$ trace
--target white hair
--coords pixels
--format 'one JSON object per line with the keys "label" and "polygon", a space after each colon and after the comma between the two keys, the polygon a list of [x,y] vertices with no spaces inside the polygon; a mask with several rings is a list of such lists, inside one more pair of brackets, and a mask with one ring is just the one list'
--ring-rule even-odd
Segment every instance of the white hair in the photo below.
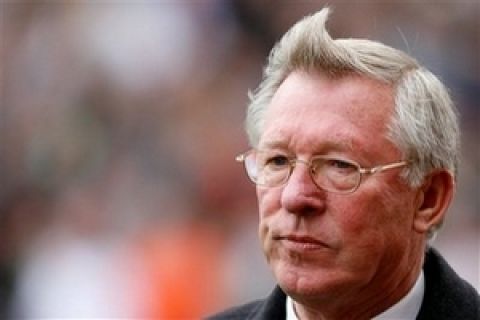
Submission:
{"label": "white hair", "polygon": [[415,162],[403,173],[411,186],[419,186],[426,175],[434,169],[446,169],[456,178],[459,159],[459,128],[456,110],[445,87],[431,72],[420,66],[416,60],[401,51],[374,41],[359,39],[332,39],[325,27],[330,11],[328,7],[312,15],[304,18],[293,26],[274,47],[269,56],[262,82],[250,97],[246,122],[246,130],[252,147],[257,147],[262,133],[265,112],[278,88],[291,72],[296,70],[319,71],[333,77],[340,77],[347,74],[358,74],[390,84],[395,90],[395,108],[391,121],[388,125],[387,137],[399,148],[405,159],[410,159]]}

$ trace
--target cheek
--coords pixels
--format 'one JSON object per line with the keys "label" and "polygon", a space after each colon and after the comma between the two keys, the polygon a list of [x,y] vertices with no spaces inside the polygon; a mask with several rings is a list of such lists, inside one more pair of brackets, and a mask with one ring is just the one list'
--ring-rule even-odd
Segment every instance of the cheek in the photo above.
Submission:
{"label": "cheek", "polygon": [[344,240],[355,246],[360,246],[372,249],[376,247],[380,250],[399,245],[408,238],[408,234],[411,230],[412,221],[409,213],[410,208],[397,197],[382,197],[372,196],[361,200],[357,199],[353,200],[342,208],[343,213],[338,213],[340,228],[343,232]]}
{"label": "cheek", "polygon": [[280,192],[275,189],[266,189],[257,187],[257,195],[259,211],[259,230],[258,230],[263,249],[267,257],[271,254],[268,253],[271,251],[271,243],[269,234],[270,232],[270,226],[272,222],[275,217],[275,213],[281,209],[280,202]]}
{"label": "cheek", "polygon": [[280,188],[267,188],[269,189],[257,187],[257,195],[259,211],[260,218],[260,222],[265,219],[269,217],[279,210],[280,210],[281,206],[280,197],[281,195]]}

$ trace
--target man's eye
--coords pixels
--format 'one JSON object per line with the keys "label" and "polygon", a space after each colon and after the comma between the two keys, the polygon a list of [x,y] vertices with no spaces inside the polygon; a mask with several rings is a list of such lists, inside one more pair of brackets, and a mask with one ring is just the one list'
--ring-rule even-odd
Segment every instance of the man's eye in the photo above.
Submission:
{"label": "man's eye", "polygon": [[278,155],[277,156],[273,156],[268,158],[265,163],[267,165],[265,166],[276,167],[283,167],[288,165],[289,164],[289,160],[286,156]]}
{"label": "man's eye", "polygon": [[329,167],[332,171],[333,170],[344,173],[351,173],[357,170],[357,167],[353,164],[347,161],[342,160],[338,159],[330,159],[326,162],[328,169]]}
{"label": "man's eye", "polygon": [[335,159],[331,159],[329,162],[330,166],[337,167],[335,168],[344,169],[352,168],[356,167],[352,164],[346,161]]}

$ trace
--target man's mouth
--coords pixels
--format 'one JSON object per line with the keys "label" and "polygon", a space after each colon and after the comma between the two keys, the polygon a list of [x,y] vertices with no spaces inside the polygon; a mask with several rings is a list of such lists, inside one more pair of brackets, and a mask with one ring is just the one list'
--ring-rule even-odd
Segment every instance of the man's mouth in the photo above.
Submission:
{"label": "man's mouth", "polygon": [[306,235],[297,235],[289,234],[287,235],[278,235],[273,237],[273,240],[281,241],[284,246],[289,249],[297,251],[312,250],[324,249],[329,247],[325,242],[317,238]]}

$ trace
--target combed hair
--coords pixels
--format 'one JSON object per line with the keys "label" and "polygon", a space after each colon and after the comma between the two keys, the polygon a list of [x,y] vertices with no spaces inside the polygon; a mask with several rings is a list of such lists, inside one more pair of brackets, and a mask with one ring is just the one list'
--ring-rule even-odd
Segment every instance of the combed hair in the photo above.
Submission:
{"label": "combed hair", "polygon": [[290,73],[296,70],[311,72],[319,71],[332,77],[339,77],[349,74],[356,74],[379,80],[392,86],[395,90],[395,108],[391,121],[388,125],[387,137],[399,148],[404,158],[412,160],[413,165],[405,169],[404,176],[412,187],[420,186],[425,176],[434,169],[446,169],[456,178],[458,168],[460,135],[457,117],[457,112],[445,87],[432,73],[424,68],[414,59],[401,51],[374,41],[359,39],[332,39],[325,26],[331,9],[324,8],[318,12],[304,18],[293,26],[272,49],[260,85],[254,92],[249,94],[250,100],[247,113],[246,128],[251,146],[257,147],[263,130],[264,114],[277,90]]}

